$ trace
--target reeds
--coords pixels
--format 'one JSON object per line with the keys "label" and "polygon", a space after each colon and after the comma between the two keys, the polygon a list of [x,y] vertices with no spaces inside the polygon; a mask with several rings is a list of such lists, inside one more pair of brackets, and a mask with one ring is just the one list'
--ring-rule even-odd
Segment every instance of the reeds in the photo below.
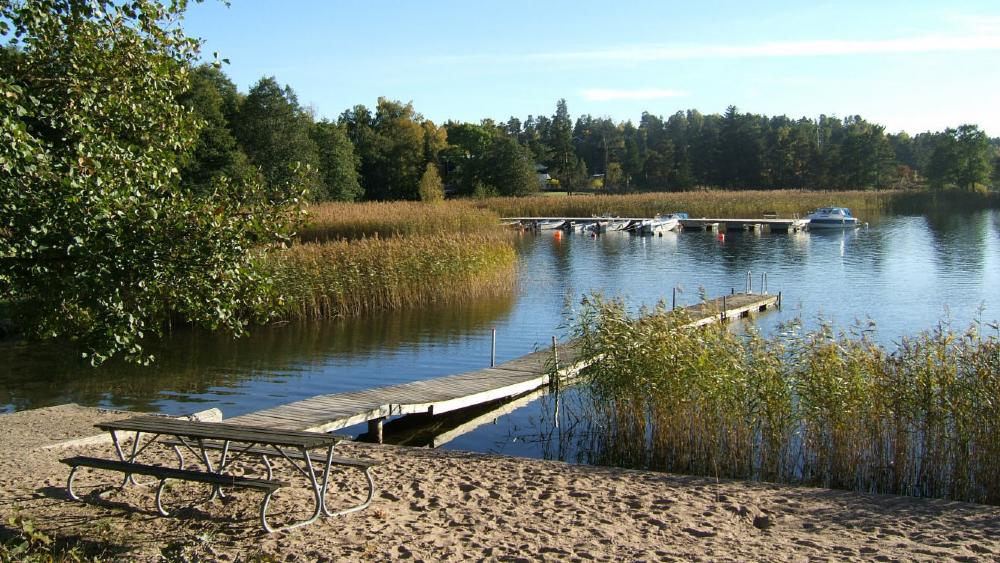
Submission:
{"label": "reeds", "polygon": [[760,217],[769,212],[788,218],[803,216],[815,208],[833,205],[851,208],[855,216],[868,220],[887,212],[915,212],[947,204],[959,204],[966,207],[977,208],[1000,205],[998,194],[939,194],[932,192],[879,191],[751,190],[728,191],[704,191],[648,193],[621,195],[578,195],[562,197],[541,196],[492,198],[481,201],[477,204],[503,217],[535,216],[584,217],[609,213],[624,217],[649,217],[661,212],[688,212],[691,217],[746,218]]}
{"label": "reeds", "polygon": [[377,311],[416,307],[436,303],[478,299],[510,292],[515,283],[516,253],[509,239],[503,232],[490,234],[442,234],[387,238],[373,237],[350,241],[345,240],[300,244],[272,255],[264,266],[273,276],[274,296],[268,308],[282,319],[316,319],[361,315]]}
{"label": "reeds", "polygon": [[994,326],[985,335],[978,324],[959,334],[944,325],[902,340],[892,354],[871,339],[868,326],[850,333],[836,332],[826,323],[810,333],[792,329],[768,339],[750,329],[742,335],[718,325],[683,329],[685,319],[662,308],[644,311],[640,319],[628,314],[621,302],[588,299],[577,328],[586,352],[600,357],[587,374],[588,415],[595,435],[592,462],[723,477],[754,479],[863,491],[937,497],[1000,504],[1000,342]]}
{"label": "reeds", "polygon": [[413,202],[328,203],[311,206],[307,209],[307,223],[300,232],[300,239],[305,242],[351,239],[376,236],[384,238],[422,234],[434,234],[459,233],[463,234],[486,233],[494,231],[499,227],[499,217],[494,212],[476,207],[465,201],[448,201],[433,204]]}

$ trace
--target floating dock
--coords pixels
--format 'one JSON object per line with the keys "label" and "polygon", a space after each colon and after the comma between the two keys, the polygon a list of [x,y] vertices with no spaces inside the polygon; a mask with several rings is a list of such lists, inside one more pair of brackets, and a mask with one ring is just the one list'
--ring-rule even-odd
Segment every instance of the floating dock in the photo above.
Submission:
{"label": "floating dock", "polygon": [[706,218],[679,220],[684,229],[703,230],[744,230],[760,232],[793,232],[805,229],[809,221],[805,219],[786,219],[776,218],[754,219],[734,219]]}
{"label": "floating dock", "polygon": [[[806,229],[809,223],[809,219],[791,218],[693,218],[681,219],[680,223],[683,228],[689,230],[751,231],[760,232],[794,232]],[[609,221],[647,221],[652,218],[630,217],[506,217],[501,220],[506,223],[519,223],[523,225],[534,225],[542,222],[559,221],[565,221],[575,224],[585,224]]]}
{"label": "floating dock", "polygon": [[[435,415],[525,394],[554,383],[549,377],[554,374],[558,381],[570,380],[590,363],[590,359],[581,357],[579,347],[575,342],[557,344],[554,348],[538,351],[492,367],[460,374],[359,391],[323,395],[227,419],[227,423],[262,426],[280,429],[326,432],[365,422],[369,423],[369,436],[380,443],[383,423],[388,417],[420,413]],[[780,306],[780,295],[737,293],[684,308],[692,320],[690,327],[747,316],[752,313]]]}

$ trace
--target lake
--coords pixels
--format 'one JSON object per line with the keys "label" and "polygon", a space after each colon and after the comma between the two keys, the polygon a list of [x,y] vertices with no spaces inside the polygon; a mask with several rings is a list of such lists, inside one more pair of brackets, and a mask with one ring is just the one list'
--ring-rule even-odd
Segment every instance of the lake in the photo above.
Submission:
{"label": "lake", "polygon": [[[635,237],[620,232],[594,237],[584,234],[523,234],[519,242],[519,285],[514,295],[462,306],[393,313],[361,319],[258,328],[249,337],[235,341],[223,336],[190,331],[180,332],[154,346],[157,363],[149,369],[112,363],[96,370],[82,366],[58,346],[0,343],[0,413],[65,403],[179,414],[217,406],[229,417],[321,394],[355,390],[441,376],[486,367],[490,362],[491,329],[496,328],[498,363],[550,345],[552,335],[564,336],[571,316],[582,296],[595,291],[624,298],[631,306],[652,305],[662,299],[669,302],[676,286],[678,305],[697,303],[702,292],[710,296],[744,290],[748,270],[758,291],[765,272],[770,293],[782,292],[783,309],[756,317],[754,322],[766,332],[800,316],[808,326],[821,317],[843,327],[874,321],[878,339],[889,346],[901,336],[927,329],[946,319],[959,329],[978,319],[988,323],[1000,319],[1000,210],[882,217],[860,230],[769,234],[727,233],[723,242],[712,232],[668,233],[661,237]],[[453,423],[477,428],[454,438],[443,447],[572,460],[574,447],[564,436],[572,424],[572,394],[568,394],[555,426],[556,402],[552,397],[527,398],[508,415],[481,411]]]}

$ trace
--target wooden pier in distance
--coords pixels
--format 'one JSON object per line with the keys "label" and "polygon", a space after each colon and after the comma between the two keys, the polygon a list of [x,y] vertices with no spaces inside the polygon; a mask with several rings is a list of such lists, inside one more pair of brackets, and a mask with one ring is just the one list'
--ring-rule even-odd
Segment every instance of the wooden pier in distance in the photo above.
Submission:
{"label": "wooden pier in distance", "polygon": [[793,232],[801,230],[807,227],[808,219],[763,218],[759,219],[737,219],[703,218],[693,219],[692,218],[679,220],[684,229],[703,230],[750,230],[760,232]]}
{"label": "wooden pier in distance", "polygon": [[[807,228],[809,219],[765,217],[767,218],[693,218],[681,219],[680,223],[683,228],[689,230],[706,230],[739,231],[744,230],[760,232],[795,232]],[[622,221],[643,221],[651,218],[625,217],[504,217],[501,221],[518,223],[529,225],[547,221],[568,221],[575,224],[585,224],[609,220]]]}
{"label": "wooden pier in distance", "polygon": [[[420,413],[439,414],[529,393],[552,383],[549,375],[554,375],[560,382],[571,380],[592,361],[581,356],[579,347],[575,342],[558,343],[555,349],[541,350],[489,368],[444,377],[358,391],[321,395],[228,419],[227,423],[292,430],[327,432],[365,422],[369,422],[369,435],[381,443],[382,423],[387,417]],[[692,320],[689,327],[748,316],[752,313],[780,306],[780,295],[739,293],[710,300],[684,308]]]}

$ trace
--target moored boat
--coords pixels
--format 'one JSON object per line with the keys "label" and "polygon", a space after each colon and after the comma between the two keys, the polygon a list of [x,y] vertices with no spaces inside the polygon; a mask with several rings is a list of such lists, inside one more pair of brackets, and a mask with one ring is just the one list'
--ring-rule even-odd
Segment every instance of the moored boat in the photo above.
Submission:
{"label": "moored boat", "polygon": [[808,221],[807,225],[809,229],[838,229],[853,228],[860,225],[859,220],[852,216],[849,208],[839,207],[824,207],[814,211],[807,216]]}
{"label": "moored boat", "polygon": [[640,234],[657,234],[665,232],[674,231],[679,229],[681,225],[680,220],[687,217],[687,213],[671,213],[667,214],[658,214],[652,219],[643,221],[639,227]]}
{"label": "moored boat", "polygon": [[566,221],[562,220],[549,220],[547,221],[539,221],[537,224],[537,228],[540,230],[554,230],[564,228]]}

